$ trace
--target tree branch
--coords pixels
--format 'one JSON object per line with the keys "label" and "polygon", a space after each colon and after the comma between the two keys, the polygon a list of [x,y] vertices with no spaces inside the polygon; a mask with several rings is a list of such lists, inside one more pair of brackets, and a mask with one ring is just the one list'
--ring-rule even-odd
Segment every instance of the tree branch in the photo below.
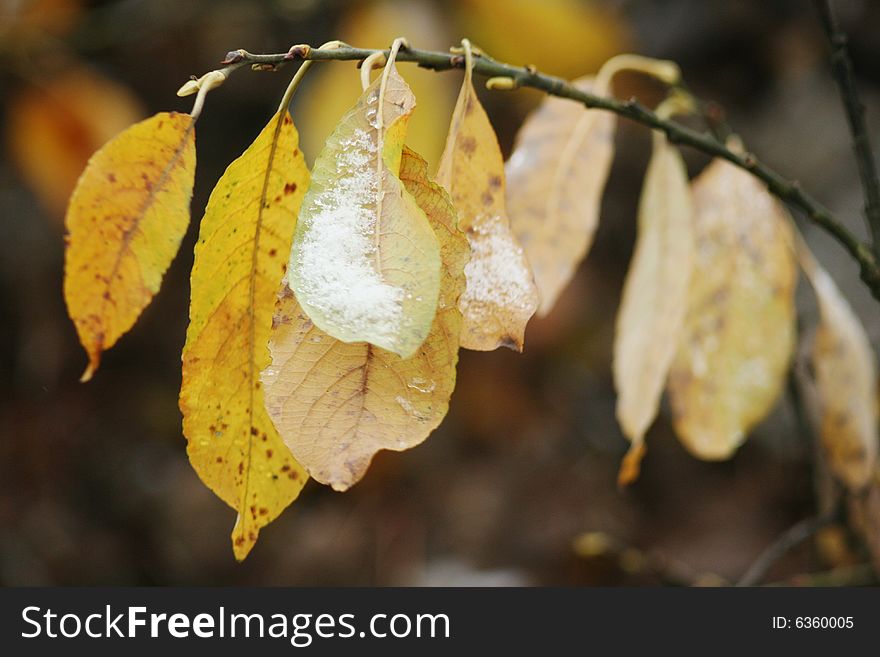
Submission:
{"label": "tree branch", "polygon": [[840,513],[836,508],[832,513],[802,520],[794,525],[786,531],[773,543],[762,552],[736,584],[737,587],[754,586],[760,583],[772,566],[783,556],[793,548],[811,537],[824,527],[835,522]]}
{"label": "tree branch", "polygon": [[[532,66],[519,67],[496,61],[484,55],[474,57],[474,72],[487,77],[509,77],[515,81],[516,86],[533,88],[554,96],[571,99],[587,107],[609,111],[651,128],[664,132],[671,142],[689,146],[708,155],[722,158],[743,169],[765,183],[771,193],[802,212],[807,218],[830,234],[852,257],[860,267],[861,278],[880,301],[880,267],[871,247],[858,239],[825,207],[801,188],[797,182],[785,178],[757,159],[753,154],[734,152],[709,132],[702,133],[670,120],[663,119],[634,99],[623,101],[584,92],[560,78],[540,73]],[[251,64],[253,68],[273,70],[286,63],[297,59],[319,61],[333,60],[360,61],[375,53],[387,50],[344,47],[328,50],[315,49],[307,45],[295,45],[287,53],[271,54],[253,54],[243,50],[231,51],[222,63],[230,67]],[[456,54],[406,48],[398,52],[397,61],[417,63],[420,67],[440,71],[464,67],[464,57]]]}
{"label": "tree branch", "polygon": [[839,89],[846,113],[855,153],[865,200],[864,212],[872,239],[875,257],[880,259],[880,181],[865,120],[865,109],[860,99],[855,83],[852,63],[847,50],[847,35],[840,30],[832,9],[830,0],[815,0],[817,11],[831,48],[831,62],[832,74]]}

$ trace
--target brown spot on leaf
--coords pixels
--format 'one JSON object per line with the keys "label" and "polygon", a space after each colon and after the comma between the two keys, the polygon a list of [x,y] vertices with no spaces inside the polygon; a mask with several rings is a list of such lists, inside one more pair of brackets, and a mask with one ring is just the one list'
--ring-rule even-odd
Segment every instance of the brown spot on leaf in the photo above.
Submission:
{"label": "brown spot on leaf", "polygon": [[472,136],[464,136],[459,143],[461,149],[466,155],[471,155],[475,152],[476,148],[476,139]]}
{"label": "brown spot on leaf", "polygon": [[284,195],[288,195],[296,191],[298,185],[294,182],[289,182],[291,183],[286,183],[284,187]]}

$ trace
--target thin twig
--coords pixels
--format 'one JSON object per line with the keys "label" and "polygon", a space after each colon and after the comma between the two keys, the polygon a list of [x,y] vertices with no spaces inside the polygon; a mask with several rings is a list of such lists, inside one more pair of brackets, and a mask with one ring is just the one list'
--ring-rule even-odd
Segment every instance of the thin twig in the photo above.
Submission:
{"label": "thin twig", "polygon": [[[484,55],[474,57],[473,72],[488,77],[507,77],[514,80],[515,86],[533,88],[554,96],[571,99],[587,107],[610,111],[648,127],[664,132],[671,142],[689,146],[708,155],[722,158],[743,169],[765,183],[771,193],[804,213],[807,218],[830,234],[852,257],[859,265],[862,279],[876,297],[880,301],[880,267],[870,245],[862,242],[845,227],[829,210],[801,188],[798,183],[787,179],[757,159],[753,154],[735,152],[729,149],[710,132],[701,133],[674,121],[662,119],[635,99],[622,101],[614,98],[597,96],[580,90],[563,79],[543,74],[531,66],[516,66],[496,61]],[[253,67],[273,69],[292,60],[326,60],[361,61],[378,51],[388,54],[387,50],[343,47],[333,50],[319,50],[306,45],[295,45],[288,53],[268,54],[253,54],[243,50],[231,51],[222,63],[226,65],[248,63]],[[457,54],[409,48],[401,49],[397,61],[417,63],[421,67],[438,71],[464,67],[464,57]]]}
{"label": "thin twig", "polygon": [[797,523],[787,530],[762,552],[736,584],[739,587],[754,586],[760,583],[774,564],[790,550],[811,537],[824,527],[834,522],[839,515],[836,508],[833,513],[806,519]]}
{"label": "thin twig", "polygon": [[853,68],[847,47],[847,36],[839,27],[833,12],[830,0],[815,0],[817,11],[831,48],[831,64],[832,74],[839,89],[846,112],[865,200],[865,216],[872,238],[875,258],[880,259],[880,181],[870,139],[865,120],[865,108],[860,99],[855,82]]}
{"label": "thin twig", "polygon": [[821,572],[798,574],[786,580],[771,583],[766,586],[830,587],[865,586],[875,585],[879,583],[876,573],[870,563],[863,563],[850,566],[840,566],[830,570]]}

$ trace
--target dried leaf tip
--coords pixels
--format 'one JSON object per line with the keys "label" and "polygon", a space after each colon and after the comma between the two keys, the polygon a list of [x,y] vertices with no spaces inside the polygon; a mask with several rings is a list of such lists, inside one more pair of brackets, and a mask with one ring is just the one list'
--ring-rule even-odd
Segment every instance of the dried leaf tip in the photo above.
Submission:
{"label": "dried leaf tip", "polygon": [[90,360],[79,380],[82,383],[89,382],[98,368],[100,363],[100,355],[96,355],[90,354],[89,356]]}
{"label": "dried leaf tip", "polygon": [[618,474],[618,486],[622,488],[630,485],[638,479],[640,472],[641,463],[646,451],[646,445],[643,440],[633,443],[622,459]]}

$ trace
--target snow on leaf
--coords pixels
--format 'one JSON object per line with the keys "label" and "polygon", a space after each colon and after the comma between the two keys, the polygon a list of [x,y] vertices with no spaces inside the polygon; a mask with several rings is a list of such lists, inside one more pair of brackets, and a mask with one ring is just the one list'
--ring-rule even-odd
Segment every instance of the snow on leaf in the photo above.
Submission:
{"label": "snow on leaf", "polygon": [[445,149],[438,169],[437,180],[450,192],[458,214],[460,227],[466,234],[471,246],[471,258],[465,270],[467,286],[459,304],[465,319],[461,345],[467,349],[492,350],[502,345],[522,351],[525,327],[539,304],[533,277],[521,245],[512,232],[506,208],[503,158],[492,126],[474,91],[471,70],[467,68],[450,127]]}
{"label": "snow on leaf", "polygon": [[304,311],[318,327],[339,340],[350,342],[365,341],[408,358],[424,342],[436,310],[440,271],[439,245],[423,212],[404,187],[397,175],[407,120],[415,104],[414,95],[392,65],[385,86],[381,77],[367,88],[355,106],[342,118],[315,162],[311,186],[303,202],[290,258],[289,283]]}
{"label": "snow on leaf", "polygon": [[338,490],[346,490],[364,475],[374,454],[381,449],[404,450],[421,443],[444,417],[454,385],[461,317],[457,304],[464,286],[463,268],[468,257],[468,243],[456,226],[455,212],[444,189],[428,180],[426,163],[407,148],[401,157],[400,179],[425,213],[440,242],[443,263],[437,312],[426,340],[411,358],[403,359],[397,354],[365,342],[343,342],[330,336],[311,321],[288,288],[283,288],[277,302],[270,344],[272,361],[262,374],[268,410],[288,447],[313,478]]}

